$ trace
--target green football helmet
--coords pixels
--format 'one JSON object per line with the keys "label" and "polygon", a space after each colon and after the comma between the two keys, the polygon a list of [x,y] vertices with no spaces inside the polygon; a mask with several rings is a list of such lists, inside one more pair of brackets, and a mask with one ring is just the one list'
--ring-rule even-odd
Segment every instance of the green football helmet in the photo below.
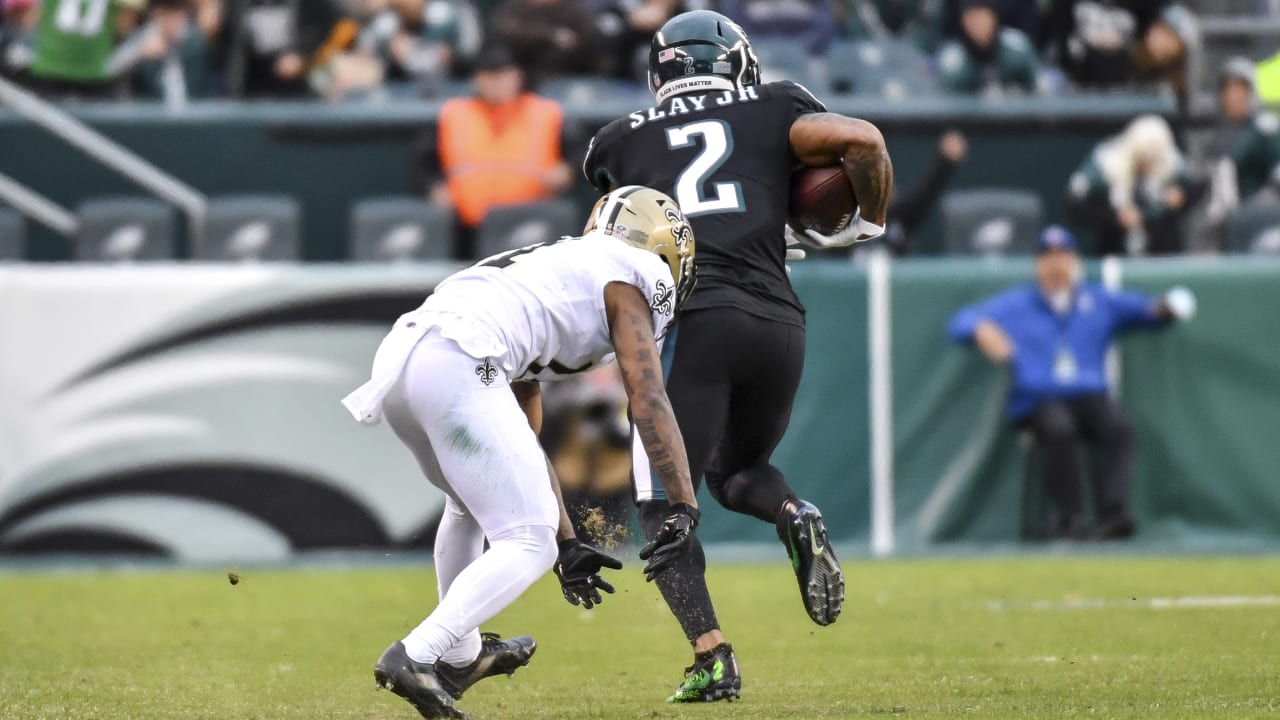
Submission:
{"label": "green football helmet", "polygon": [[698,10],[677,15],[662,26],[652,39],[648,64],[648,85],[660,104],[672,96],[688,92],[735,90],[760,83],[759,63],[742,28],[724,15],[712,11]]}

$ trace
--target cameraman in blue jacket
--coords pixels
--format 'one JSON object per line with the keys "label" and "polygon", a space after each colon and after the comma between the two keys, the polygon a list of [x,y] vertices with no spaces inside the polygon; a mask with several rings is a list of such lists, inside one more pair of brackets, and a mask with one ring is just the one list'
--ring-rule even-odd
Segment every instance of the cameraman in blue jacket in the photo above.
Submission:
{"label": "cameraman in blue jacket", "polygon": [[[1195,312],[1195,298],[1184,288],[1176,288],[1158,298],[1131,291],[1110,291],[1098,284],[1082,281],[1077,241],[1064,227],[1050,226],[1039,236],[1035,283],[1017,286],[957,312],[949,324],[949,334],[956,342],[972,342],[996,365],[1008,366],[1013,376],[1006,414],[1014,424],[1030,431],[1043,451],[1044,481],[1057,511],[1056,530],[1060,536],[1072,539],[1110,539],[1131,537],[1136,525],[1128,510],[1128,491],[1133,453],[1133,429],[1130,421],[1110,395],[1105,366],[1105,354],[1115,334],[1133,328],[1159,328],[1176,319],[1189,319]],[[1078,446],[1085,441],[1100,449],[1103,462],[1095,485],[1099,523],[1090,529],[1082,505]]]}

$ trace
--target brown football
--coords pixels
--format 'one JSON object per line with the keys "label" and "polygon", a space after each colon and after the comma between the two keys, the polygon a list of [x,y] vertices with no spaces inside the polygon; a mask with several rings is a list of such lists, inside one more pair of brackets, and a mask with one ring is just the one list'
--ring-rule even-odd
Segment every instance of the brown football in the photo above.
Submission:
{"label": "brown football", "polygon": [[789,223],[796,229],[812,229],[823,234],[832,234],[844,228],[851,219],[858,206],[852,186],[842,166],[836,166],[803,169],[792,175],[790,194]]}

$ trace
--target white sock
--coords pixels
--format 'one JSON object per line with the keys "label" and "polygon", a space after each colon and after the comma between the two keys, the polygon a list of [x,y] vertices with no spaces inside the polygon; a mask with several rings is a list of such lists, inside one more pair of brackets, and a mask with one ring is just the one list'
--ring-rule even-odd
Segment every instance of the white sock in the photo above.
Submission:
{"label": "white sock", "polygon": [[[535,581],[552,568],[556,557],[555,531],[552,527],[521,525],[501,531],[490,537],[490,549],[471,563],[456,576],[435,610],[403,640],[408,656],[416,662],[434,663],[462,641],[477,643],[475,651],[463,664],[474,659],[479,650],[478,627],[509,605]],[[455,657],[469,651],[460,648]]]}
{"label": "white sock", "polygon": [[478,630],[472,630],[469,634],[458,641],[445,653],[441,654],[439,660],[447,664],[457,667],[467,666],[477,658],[482,648],[482,640]]}

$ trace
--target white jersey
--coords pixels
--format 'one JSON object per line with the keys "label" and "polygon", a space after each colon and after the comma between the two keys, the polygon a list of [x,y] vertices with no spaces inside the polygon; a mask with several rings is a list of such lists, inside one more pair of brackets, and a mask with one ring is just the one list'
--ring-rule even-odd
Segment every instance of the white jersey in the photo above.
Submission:
{"label": "white jersey", "polygon": [[502,373],[507,381],[561,379],[615,360],[604,304],[604,287],[611,282],[623,282],[641,290],[651,310],[656,337],[663,338],[675,312],[675,284],[668,265],[654,253],[594,231],[581,238],[568,238],[498,254],[447,278],[418,309],[402,316],[377,352],[371,380],[342,401],[357,419],[371,423],[381,416],[381,400],[398,379],[411,350],[428,330],[439,327],[441,336],[454,341],[465,353]]}

